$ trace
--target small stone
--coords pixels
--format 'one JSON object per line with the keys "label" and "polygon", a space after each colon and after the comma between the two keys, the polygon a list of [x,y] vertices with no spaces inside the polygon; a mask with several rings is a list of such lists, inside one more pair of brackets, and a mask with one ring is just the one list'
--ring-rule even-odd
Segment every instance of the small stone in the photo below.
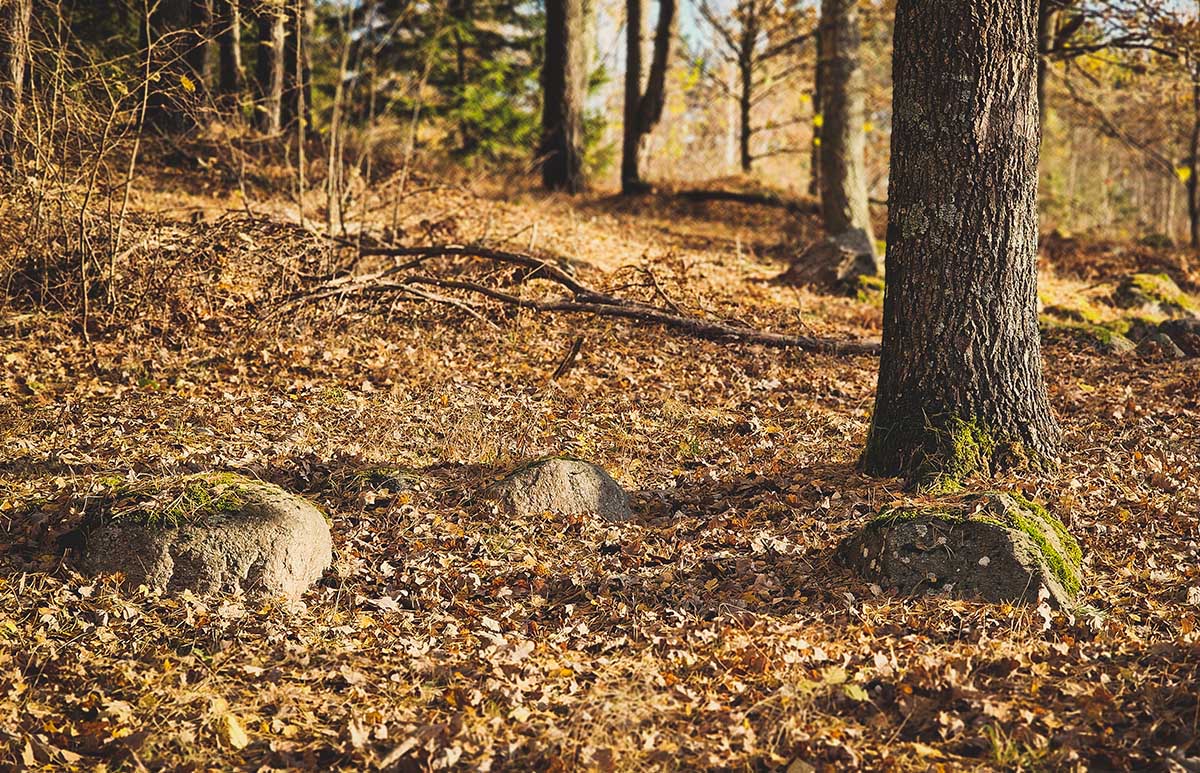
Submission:
{"label": "small stone", "polygon": [[591,514],[611,522],[627,521],[633,517],[628,495],[606,471],[596,465],[580,460],[565,458],[550,458],[525,465],[483,491],[482,497],[497,504],[501,511],[511,516],[527,518],[547,513],[569,516]]}
{"label": "small stone", "polygon": [[1144,340],[1138,345],[1137,350],[1138,355],[1147,359],[1155,359],[1172,360],[1185,358],[1186,354],[1174,341],[1170,336],[1162,333],[1155,333]]}
{"label": "small stone", "polygon": [[990,563],[990,559],[988,556],[984,556],[979,559],[978,564],[979,566],[984,567],[988,566]]}

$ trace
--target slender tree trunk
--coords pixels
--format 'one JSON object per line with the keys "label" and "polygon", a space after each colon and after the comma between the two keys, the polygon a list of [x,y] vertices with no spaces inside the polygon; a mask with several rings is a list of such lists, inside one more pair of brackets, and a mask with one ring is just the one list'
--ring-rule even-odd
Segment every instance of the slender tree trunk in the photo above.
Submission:
{"label": "slender tree trunk", "polygon": [[583,0],[546,0],[546,46],[542,75],[543,95],[542,136],[540,151],[542,179],[546,188],[576,193],[585,188],[583,122],[587,80],[584,5]]}
{"label": "slender tree trunk", "polygon": [[218,43],[219,59],[219,92],[235,104],[243,88],[241,48],[241,17],[239,0],[214,0],[214,23]]}
{"label": "slender tree trunk", "polygon": [[256,76],[259,93],[259,101],[256,111],[257,124],[260,131],[272,135],[278,134],[282,128],[282,107],[284,83],[285,27],[286,14],[283,0],[259,0],[257,11],[257,27]]}
{"label": "slender tree trunk", "polygon": [[24,85],[30,58],[30,31],[32,7],[32,0],[0,0],[0,163],[9,168],[18,166],[21,149],[21,126],[23,114]]}
{"label": "slender tree trunk", "polygon": [[853,253],[851,263],[836,267],[838,281],[847,282],[863,275],[878,275],[880,270],[870,219],[865,154],[865,101],[863,76],[859,61],[861,34],[856,0],[822,0],[820,29],[823,120],[820,133],[821,211],[826,233],[838,243],[841,253]]}
{"label": "slender tree trunk", "polygon": [[816,64],[814,70],[814,84],[811,96],[814,119],[813,123],[810,156],[810,174],[808,194],[816,198],[820,193],[821,160],[820,162],[821,128],[820,123],[823,122],[822,103],[822,79],[821,64],[823,55],[821,37],[818,33],[815,43]]}
{"label": "slender tree trunk", "polygon": [[211,73],[209,51],[213,28],[212,0],[190,0],[189,21],[185,38],[185,58],[192,73],[199,92],[203,92],[211,80]]}
{"label": "slender tree trunk", "polygon": [[753,85],[753,71],[750,62],[744,61],[739,64],[740,85],[739,94],[739,134],[740,168],[743,173],[748,173],[752,171],[753,159],[750,148],[752,131],[751,122],[752,95]]}
{"label": "slender tree trunk", "polygon": [[1197,175],[1200,171],[1200,78],[1193,77],[1192,98],[1193,116],[1190,142],[1188,168],[1190,173],[1187,180],[1190,246],[1194,249],[1200,249],[1200,180]]}
{"label": "slender tree trunk", "polygon": [[642,39],[644,0],[626,0],[627,35],[622,164],[622,193],[634,193],[645,189],[639,173],[639,153],[643,137],[651,131],[661,117],[665,102],[665,81],[676,20],[676,0],[659,0],[659,14],[657,23],[651,64],[644,93],[641,86],[642,64]]}
{"label": "slender tree trunk", "polygon": [[1037,319],[1037,173],[1039,134],[1036,94],[1037,0],[898,0],[894,42],[894,107],[889,198],[888,257],[883,339],[875,411],[862,463],[869,474],[905,474],[915,481],[951,484],[962,476],[994,467],[1049,463],[1055,458],[1059,435],[1044,386]]}
{"label": "slender tree trunk", "polygon": [[1037,38],[1038,51],[1037,70],[1037,97],[1039,108],[1039,124],[1043,134],[1048,113],[1046,102],[1046,85],[1048,74],[1049,61],[1048,57],[1053,46],[1055,15],[1056,15],[1055,0],[1039,0],[1038,7]]}
{"label": "slender tree trunk", "polygon": [[306,123],[311,123],[311,76],[307,41],[312,13],[312,0],[286,0],[286,34],[284,48],[284,71],[281,122],[286,127],[302,117]]}

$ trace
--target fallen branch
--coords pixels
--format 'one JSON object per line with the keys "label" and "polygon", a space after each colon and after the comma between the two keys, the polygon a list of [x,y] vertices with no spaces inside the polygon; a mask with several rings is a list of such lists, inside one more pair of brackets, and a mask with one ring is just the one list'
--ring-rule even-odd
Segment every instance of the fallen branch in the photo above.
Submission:
{"label": "fallen branch", "polygon": [[[511,306],[547,313],[584,313],[662,326],[697,338],[726,343],[756,344],[778,348],[795,348],[807,351],[842,355],[878,354],[881,345],[876,340],[854,340],[776,333],[688,316],[680,312],[610,295],[586,286],[551,261],[529,255],[468,245],[445,245],[401,248],[363,248],[360,254],[411,258],[396,266],[360,277],[341,277],[288,299],[287,303],[331,297],[394,292],[425,300],[450,304],[478,316],[472,307],[456,299],[415,290],[415,285],[458,291],[480,296]],[[543,278],[558,284],[570,292],[573,297],[544,299],[526,298],[476,282],[417,274],[401,275],[435,258],[448,256],[473,257],[526,268],[528,277]]]}
{"label": "fallen branch", "polygon": [[756,205],[782,208],[793,214],[810,214],[816,212],[817,207],[814,203],[787,199],[774,193],[721,190],[696,189],[679,191],[676,195],[680,198],[691,201],[703,202],[712,201],[726,201],[751,205]]}

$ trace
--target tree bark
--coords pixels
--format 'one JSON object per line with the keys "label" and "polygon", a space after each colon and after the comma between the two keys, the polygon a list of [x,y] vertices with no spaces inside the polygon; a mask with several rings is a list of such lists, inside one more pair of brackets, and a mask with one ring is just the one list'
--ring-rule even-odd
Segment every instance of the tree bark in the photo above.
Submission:
{"label": "tree bark", "polygon": [[278,134],[282,129],[282,107],[285,63],[285,24],[286,14],[283,0],[258,0],[257,18],[256,76],[259,94],[259,102],[256,109],[256,122],[260,131],[271,135]]}
{"label": "tree bark", "polygon": [[739,92],[739,136],[740,168],[743,173],[748,173],[752,171],[753,160],[750,147],[752,131],[751,124],[752,95],[753,87],[753,70],[751,61],[742,60],[739,64],[740,87]]}
{"label": "tree bark", "polygon": [[218,43],[219,61],[219,92],[235,104],[243,86],[241,47],[241,17],[239,0],[214,0],[214,23]]}
{"label": "tree bark", "polygon": [[[143,29],[145,41],[152,53],[153,80],[147,98],[146,123],[160,130],[170,132],[184,131],[194,126],[204,87],[204,71],[207,49],[201,41],[207,39],[209,21],[204,12],[204,3],[200,0],[160,0],[152,9]],[[203,24],[203,32],[198,31]]]}
{"label": "tree bark", "polygon": [[1049,56],[1054,45],[1054,26],[1056,11],[1056,0],[1039,0],[1038,7],[1037,36],[1038,55],[1037,64],[1037,99],[1039,107],[1039,125],[1043,135],[1047,115],[1046,104],[1046,87],[1049,63]]}
{"label": "tree bark", "polygon": [[5,166],[11,168],[18,166],[21,143],[21,128],[23,112],[24,85],[30,57],[30,31],[32,8],[32,0],[0,0],[0,161]]}
{"label": "tree bark", "polygon": [[861,34],[856,0],[822,0],[820,28],[822,99],[822,124],[820,128],[821,204],[823,224],[828,235],[857,253],[850,266],[836,267],[840,282],[856,280],[858,276],[880,274],[880,268],[870,220],[865,161],[865,103],[863,74],[859,62]]}
{"label": "tree bark", "polygon": [[1038,105],[1036,100],[1037,0],[898,0],[894,42],[894,108],[889,199],[888,258],[883,341],[875,410],[862,464],[868,474],[903,474],[920,483],[950,483],[975,471],[1027,464],[1042,466],[1054,461],[1060,434],[1044,386],[1037,319],[1037,169],[1039,149]]}
{"label": "tree bark", "polygon": [[284,71],[281,122],[286,127],[302,117],[307,125],[311,123],[311,71],[307,40],[311,24],[312,0],[286,0],[286,34],[284,48]]}
{"label": "tree bark", "polygon": [[650,132],[660,119],[665,103],[665,82],[676,21],[676,0],[660,0],[651,64],[644,93],[641,86],[642,72],[642,41],[644,0],[626,0],[627,29],[623,143],[622,152],[622,193],[635,193],[646,189],[640,178],[638,157],[643,137]]}
{"label": "tree bark", "polygon": [[546,188],[576,193],[585,188],[584,165],[584,103],[587,87],[587,52],[584,34],[585,24],[583,0],[546,0],[546,48],[542,74],[543,96],[542,139],[539,153],[543,183]]}
{"label": "tree bark", "polygon": [[1194,249],[1200,249],[1200,180],[1197,175],[1200,170],[1200,72],[1193,72],[1192,105],[1193,111],[1188,164],[1189,175],[1186,184],[1188,199],[1190,246]]}
{"label": "tree bark", "polygon": [[820,128],[817,124],[818,120],[823,121],[822,106],[822,80],[821,65],[823,53],[821,37],[818,33],[815,43],[815,51],[816,59],[814,71],[814,83],[811,96],[814,119],[812,140],[810,154],[810,175],[808,191],[810,196],[818,197],[820,193],[821,162],[820,157],[821,133]]}

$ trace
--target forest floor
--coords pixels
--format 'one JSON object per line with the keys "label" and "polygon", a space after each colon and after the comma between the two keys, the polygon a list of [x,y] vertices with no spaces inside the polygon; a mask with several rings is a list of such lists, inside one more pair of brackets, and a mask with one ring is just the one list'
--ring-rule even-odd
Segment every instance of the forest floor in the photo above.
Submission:
{"label": "forest floor", "polygon": [[[920,497],[855,470],[872,406],[876,359],[706,342],[623,321],[486,306],[480,312],[378,295],[284,303],[329,273],[390,265],[390,258],[362,259],[296,226],[297,212],[286,200],[254,201],[252,218],[235,192],[200,174],[161,170],[137,194],[115,282],[93,286],[85,343],[77,306],[22,302],[17,281],[0,313],[0,740],[0,767],[111,768],[682,769],[1146,769],[1200,770],[1200,362],[1108,353],[1097,339],[1071,326],[1051,326],[1044,339],[1050,395],[1066,437],[1061,467],[1049,474],[1000,475],[977,486],[1025,492],[1060,516],[1084,547],[1088,616],[930,596],[903,599],[860,581],[832,560],[835,547],[883,505]],[[688,313],[772,330],[850,338],[880,335],[878,298],[845,298],[770,282],[817,232],[816,218],[768,206],[686,202],[665,193],[626,201],[595,193],[575,200],[518,191],[528,181],[412,179],[403,193],[382,183],[364,208],[372,231],[406,245],[466,242],[573,257],[585,281],[632,297],[665,298]],[[299,604],[159,596],[80,576],[56,540],[74,525],[98,478],[228,469],[276,482],[315,501],[332,516],[336,569]],[[471,496],[521,461],[560,452],[603,464],[633,494],[637,519],[618,526],[587,518],[500,519]],[[1200,290],[1200,261],[1183,251],[1057,239],[1042,261],[1045,302],[1121,317],[1107,301],[1118,281],[1135,271],[1168,271],[1185,290]],[[2,212],[5,255],[21,250],[22,208],[13,202]],[[495,266],[460,258],[441,270],[503,281]],[[574,367],[551,379],[578,336],[584,339]],[[535,278],[528,292],[554,292]]]}

